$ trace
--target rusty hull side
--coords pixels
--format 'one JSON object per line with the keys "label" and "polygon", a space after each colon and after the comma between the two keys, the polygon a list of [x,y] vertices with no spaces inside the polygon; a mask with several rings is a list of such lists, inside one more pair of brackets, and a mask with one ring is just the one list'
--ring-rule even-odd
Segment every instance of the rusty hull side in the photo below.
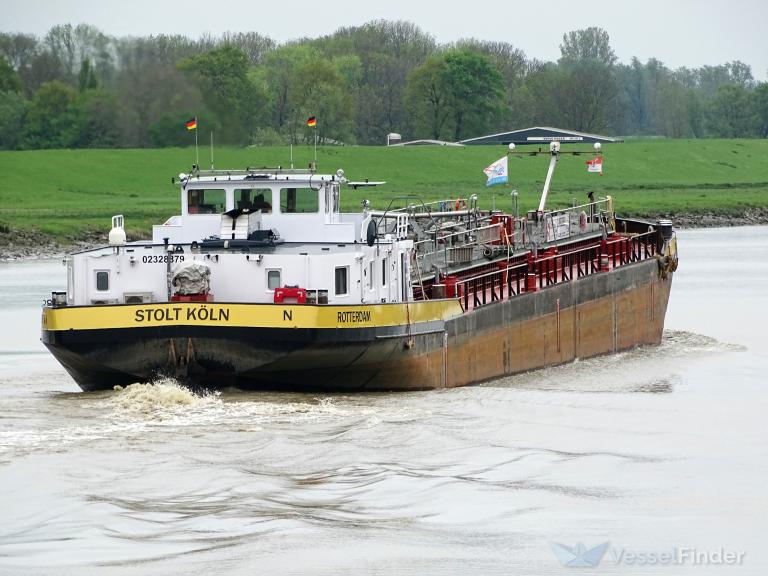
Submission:
{"label": "rusty hull side", "polygon": [[523,295],[478,309],[446,323],[447,345],[444,351],[443,387],[456,387],[489,379],[626,349],[639,345],[660,343],[673,274],[662,280],[656,259],[649,259],[603,273],[599,273]]}

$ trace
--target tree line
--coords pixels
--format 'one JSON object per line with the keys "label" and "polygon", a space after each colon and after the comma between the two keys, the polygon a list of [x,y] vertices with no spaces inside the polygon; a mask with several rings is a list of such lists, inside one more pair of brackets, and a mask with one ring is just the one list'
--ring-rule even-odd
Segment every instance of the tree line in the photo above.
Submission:
{"label": "tree line", "polygon": [[[756,82],[748,65],[738,61],[698,68],[670,69],[657,59],[619,63],[604,29],[590,28],[564,33],[557,63],[529,58],[511,43],[469,39],[441,45],[414,24],[401,21],[373,21],[361,26],[340,28],[331,35],[280,44],[257,32],[207,35],[194,39],[179,35],[115,38],[85,24],[53,26],[43,37],[20,33],[0,33],[0,149],[185,146],[191,142],[183,122],[196,116],[201,132],[214,131],[217,142],[236,145],[267,145],[308,142],[317,137],[321,143],[384,144],[387,133],[400,132],[405,139],[425,138],[451,141],[535,125],[619,135],[654,135],[670,137],[768,137],[768,83]],[[317,117],[317,127],[305,126],[309,116]]]}

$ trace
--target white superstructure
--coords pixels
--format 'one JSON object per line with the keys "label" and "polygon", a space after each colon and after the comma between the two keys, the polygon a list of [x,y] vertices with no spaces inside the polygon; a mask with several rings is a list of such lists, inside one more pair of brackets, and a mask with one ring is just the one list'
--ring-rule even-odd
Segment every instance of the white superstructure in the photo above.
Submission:
{"label": "white superstructure", "polygon": [[122,216],[114,218],[110,246],[78,253],[68,258],[67,305],[114,304],[148,302],[166,302],[176,297],[172,279],[181,264],[196,261],[210,267],[210,301],[223,302],[268,303],[277,301],[276,290],[290,288],[281,295],[294,298],[296,288],[306,291],[307,302],[335,304],[398,302],[412,299],[410,283],[410,264],[414,241],[407,239],[407,225],[378,226],[367,210],[349,215],[340,211],[341,185],[345,183],[342,170],[332,175],[321,175],[308,171],[247,169],[243,171],[213,171],[179,175],[181,213],[154,227],[152,241],[121,243]]}

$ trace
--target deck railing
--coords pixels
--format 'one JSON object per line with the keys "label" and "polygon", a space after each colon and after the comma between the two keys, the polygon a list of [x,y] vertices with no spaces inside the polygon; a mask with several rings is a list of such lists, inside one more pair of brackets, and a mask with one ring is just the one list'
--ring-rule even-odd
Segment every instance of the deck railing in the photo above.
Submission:
{"label": "deck railing", "polygon": [[645,233],[629,236],[615,236],[595,244],[555,253],[554,249],[544,250],[536,258],[531,251],[524,262],[514,262],[495,270],[487,271],[468,278],[461,278],[456,281],[458,294],[464,310],[481,307],[491,303],[508,299],[525,292],[531,292],[551,286],[598,273],[653,257],[658,253],[658,232],[654,230]]}
{"label": "deck railing", "polygon": [[[609,228],[612,221],[609,211],[610,201],[605,198],[591,203],[576,205],[546,213],[538,219],[497,214],[481,217],[457,213],[458,217],[467,219],[461,223],[451,222],[444,229],[432,229],[428,232],[431,237],[415,242],[415,249],[418,267],[422,274],[428,274],[435,268],[445,273],[446,269],[475,259],[485,252],[490,256],[506,251],[510,257],[513,250],[531,249],[535,246],[547,245],[570,238],[593,236],[604,228]],[[440,203],[431,203],[408,207],[409,213],[416,213],[429,210],[432,205]],[[466,229],[456,230],[456,225],[464,225]],[[489,222],[497,216],[500,221]],[[483,252],[476,252],[478,248]]]}
{"label": "deck railing", "polygon": [[415,243],[415,251],[420,269],[425,274],[436,268],[444,269],[450,265],[454,265],[472,261],[475,256],[475,249],[482,250],[485,245],[499,238],[501,224],[497,223],[457,232],[439,231],[435,233],[435,237],[420,241]]}
{"label": "deck railing", "polygon": [[471,307],[475,308],[498,301],[508,299],[525,291],[525,284],[528,272],[528,264],[524,263],[485,273],[466,279],[457,282],[458,290],[463,300],[463,307],[465,311]]}

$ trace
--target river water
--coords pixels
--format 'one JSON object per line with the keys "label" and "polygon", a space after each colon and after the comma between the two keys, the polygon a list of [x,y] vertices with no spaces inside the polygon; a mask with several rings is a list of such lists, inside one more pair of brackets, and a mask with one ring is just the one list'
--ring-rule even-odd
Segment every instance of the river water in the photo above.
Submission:
{"label": "river water", "polygon": [[[0,264],[0,574],[341,574],[764,574],[768,568],[764,544],[768,529],[768,432],[768,348],[766,341],[768,278],[768,227],[680,231],[681,266],[675,276],[663,344],[454,390],[413,393],[346,395],[243,393],[235,391],[199,398],[169,382],[100,393],[82,393],[39,343],[40,302],[66,281],[60,262],[32,261]],[[561,566],[552,543],[589,548],[610,542],[598,567],[579,569]],[[668,552],[680,563],[669,565]]]}

